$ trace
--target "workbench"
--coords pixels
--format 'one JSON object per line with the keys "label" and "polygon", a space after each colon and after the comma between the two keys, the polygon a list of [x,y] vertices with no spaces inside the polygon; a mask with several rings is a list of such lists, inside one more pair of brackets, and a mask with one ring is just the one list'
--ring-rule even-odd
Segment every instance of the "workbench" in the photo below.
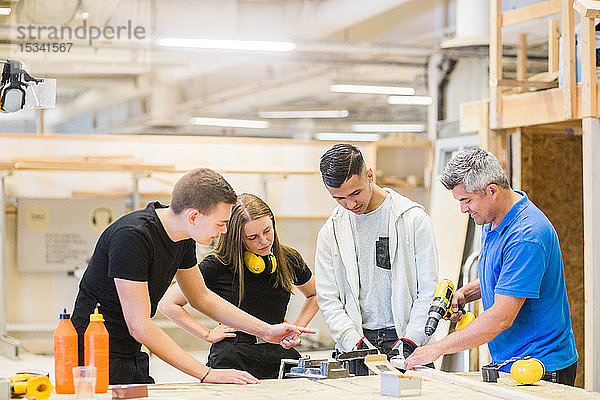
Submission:
{"label": "workbench", "polygon": [[[192,383],[178,384],[157,384],[148,386],[149,399],[171,399],[243,399],[288,400],[333,399],[354,400],[371,398],[392,399],[380,394],[380,376],[367,376],[363,377],[317,380],[304,379],[264,380],[258,385],[227,385]],[[560,399],[565,400],[600,399],[600,393],[592,393],[576,388],[541,381],[532,386],[519,385],[507,374],[503,374],[497,383],[485,383],[491,387],[503,388],[515,392],[511,399]],[[422,383],[422,397],[405,397],[405,399],[439,399],[445,397],[459,399],[496,400],[502,397],[484,393],[462,386],[445,383],[433,378],[424,376]],[[477,384],[482,384],[480,373],[469,373],[467,374],[446,374],[454,376],[465,377]],[[49,399],[75,399],[74,395],[54,395]],[[97,399],[112,399],[110,389],[108,393],[96,395]]]}

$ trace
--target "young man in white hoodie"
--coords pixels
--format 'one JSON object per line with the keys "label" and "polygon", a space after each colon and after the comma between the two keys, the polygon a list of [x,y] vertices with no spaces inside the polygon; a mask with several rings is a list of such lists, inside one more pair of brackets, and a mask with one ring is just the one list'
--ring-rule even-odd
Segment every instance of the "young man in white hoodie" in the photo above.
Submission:
{"label": "young man in white hoodie", "polygon": [[[391,356],[401,351],[405,358],[428,340],[424,332],[428,310],[437,282],[438,267],[436,249],[430,219],[421,205],[387,188],[381,188],[375,184],[373,170],[366,167],[360,149],[348,144],[337,144],[322,155],[320,163],[321,175],[326,188],[339,205],[321,229],[318,236],[315,264],[315,274],[318,304],[340,353],[375,346],[380,352]],[[351,366],[352,373],[366,376],[367,370],[361,362]]]}

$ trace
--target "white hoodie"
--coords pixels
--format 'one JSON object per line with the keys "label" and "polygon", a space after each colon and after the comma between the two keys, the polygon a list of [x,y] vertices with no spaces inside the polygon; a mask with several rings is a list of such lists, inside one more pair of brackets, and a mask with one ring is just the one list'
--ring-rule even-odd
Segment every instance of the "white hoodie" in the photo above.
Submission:
{"label": "white hoodie", "polygon": [[[382,188],[391,195],[392,205],[389,224],[389,239],[390,261],[392,268],[392,297],[391,302],[396,331],[399,338],[408,338],[419,346],[425,344],[427,340],[424,329],[428,311],[438,279],[438,265],[436,248],[430,219],[421,205],[387,188]],[[361,312],[359,302],[359,275],[354,241],[350,224],[350,212],[339,205],[319,231],[315,260],[315,275],[318,305],[336,343],[338,350],[345,352],[351,350],[363,336]]]}

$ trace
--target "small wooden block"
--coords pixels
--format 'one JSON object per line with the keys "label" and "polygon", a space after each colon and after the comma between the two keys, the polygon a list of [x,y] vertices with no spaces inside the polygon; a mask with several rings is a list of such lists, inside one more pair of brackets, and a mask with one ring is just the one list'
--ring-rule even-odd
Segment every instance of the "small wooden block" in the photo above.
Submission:
{"label": "small wooden block", "polygon": [[4,378],[0,378],[0,400],[10,400],[11,396],[11,381],[8,379]]}
{"label": "small wooden block", "polygon": [[111,388],[112,392],[112,399],[128,399],[143,398],[148,397],[147,385],[143,384],[139,385],[128,385],[114,386]]}
{"label": "small wooden block", "polygon": [[421,396],[421,385],[422,381],[421,378],[412,376],[400,376],[393,373],[386,373],[381,374],[381,394],[388,396],[398,397]]}

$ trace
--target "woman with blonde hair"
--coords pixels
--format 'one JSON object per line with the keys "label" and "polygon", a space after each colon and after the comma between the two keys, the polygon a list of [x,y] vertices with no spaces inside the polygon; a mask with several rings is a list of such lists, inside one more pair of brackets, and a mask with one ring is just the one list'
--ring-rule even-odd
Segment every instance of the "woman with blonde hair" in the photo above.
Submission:
{"label": "woman with blonde hair", "polygon": [[[226,233],[220,236],[215,247],[199,265],[206,285],[212,291],[252,315],[268,323],[283,323],[292,292],[295,286],[306,298],[295,323],[299,326],[307,326],[318,310],[314,277],[298,251],[279,242],[273,213],[267,204],[255,195],[245,193],[238,196],[237,202],[233,206]],[[279,345],[262,342],[255,336],[221,325],[211,331],[192,318],[183,307],[188,302],[176,283],[167,291],[158,308],[161,312],[189,333],[212,343],[207,365],[212,368],[233,368],[247,371],[259,379],[277,378],[281,359],[298,359],[301,355],[294,349],[285,349]]]}

